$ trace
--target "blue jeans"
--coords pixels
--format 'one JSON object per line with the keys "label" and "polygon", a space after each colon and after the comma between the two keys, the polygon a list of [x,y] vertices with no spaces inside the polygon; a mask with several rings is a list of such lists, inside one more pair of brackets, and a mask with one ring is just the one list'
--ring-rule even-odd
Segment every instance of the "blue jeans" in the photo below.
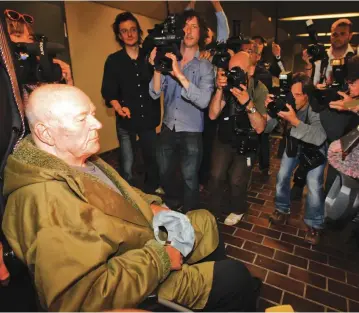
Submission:
{"label": "blue jeans", "polygon": [[[318,229],[323,228],[324,218],[324,197],[323,182],[324,170],[326,163],[325,163],[312,170],[307,174],[306,183],[307,183],[308,191],[306,198],[304,222],[310,227]],[[295,157],[288,157],[285,151],[282,157],[280,169],[277,176],[275,204],[277,210],[282,213],[289,214],[290,212],[290,181],[294,170],[299,163],[299,159],[298,155]]]}
{"label": "blue jeans", "polygon": [[166,193],[165,198],[166,204],[170,206],[178,206],[173,203],[181,204],[182,202],[179,196],[180,191],[176,189],[174,185],[175,174],[178,157],[180,157],[180,163],[184,184],[183,210],[186,212],[190,210],[198,207],[199,195],[199,170],[201,163],[203,151],[202,142],[202,132],[175,132],[174,130],[170,130],[167,126],[163,124],[161,133],[159,138],[159,142],[157,154],[160,176],[160,183]]}
{"label": "blue jeans", "polygon": [[120,145],[119,149],[120,151],[120,174],[130,185],[134,185],[132,168],[135,160],[135,155],[136,135],[139,135],[139,141],[142,151],[145,168],[145,182],[144,191],[148,193],[152,193],[159,187],[159,176],[156,155],[157,135],[155,129],[148,130],[137,132],[132,132],[119,127],[117,129],[117,134]]}

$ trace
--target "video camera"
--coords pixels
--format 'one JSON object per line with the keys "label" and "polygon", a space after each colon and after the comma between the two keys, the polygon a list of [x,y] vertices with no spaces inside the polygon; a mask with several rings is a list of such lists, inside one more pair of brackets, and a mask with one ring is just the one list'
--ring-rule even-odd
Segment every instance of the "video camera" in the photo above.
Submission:
{"label": "video camera", "polygon": [[211,56],[213,56],[212,60],[212,64],[219,68],[228,69],[229,61],[232,56],[228,53],[228,49],[233,50],[236,54],[240,49],[242,44],[247,44],[251,42],[251,40],[242,34],[237,35],[239,36],[235,36],[228,38],[227,42],[218,42],[211,44],[206,47],[206,50],[210,51]]}
{"label": "video camera", "polygon": [[268,104],[267,109],[268,115],[273,118],[276,118],[278,113],[281,111],[288,111],[286,103],[290,104],[295,110],[295,102],[293,97],[291,93],[292,77],[292,72],[282,72],[279,77],[280,87],[273,87],[272,92],[274,96],[273,101]]}
{"label": "video camera", "polygon": [[349,52],[344,58],[336,59],[331,60],[332,71],[333,79],[332,83],[323,89],[315,89],[315,95],[319,103],[322,108],[328,107],[331,101],[336,101],[341,99],[341,97],[338,93],[338,91],[347,92],[348,90],[348,85],[346,79],[348,71],[347,64],[349,60],[354,54]]}
{"label": "video camera", "polygon": [[148,58],[154,47],[157,47],[157,51],[156,56],[154,60],[154,65],[156,70],[162,72],[168,72],[172,71],[172,60],[165,56],[166,53],[172,53],[176,55],[178,61],[182,59],[182,56],[180,52],[180,46],[181,42],[184,37],[183,25],[182,24],[181,19],[178,15],[172,14],[166,18],[164,22],[160,24],[156,24],[154,28],[148,30],[148,35],[145,39],[142,46]]}
{"label": "video camera", "polygon": [[327,53],[323,44],[319,43],[317,33],[314,27],[314,24],[312,20],[308,20],[307,22],[306,20],[307,29],[309,36],[309,37],[312,42],[313,43],[308,46],[307,51],[308,55],[312,57],[311,62],[313,63],[317,61],[318,60],[322,60],[328,57]]}
{"label": "video camera", "polygon": [[59,65],[52,62],[57,53],[61,53],[65,48],[61,44],[48,42],[47,37],[38,34],[35,38],[35,43],[13,43],[15,55],[15,65],[19,78],[19,82],[22,84],[35,84],[39,82],[47,83],[58,82],[62,80],[62,71]]}

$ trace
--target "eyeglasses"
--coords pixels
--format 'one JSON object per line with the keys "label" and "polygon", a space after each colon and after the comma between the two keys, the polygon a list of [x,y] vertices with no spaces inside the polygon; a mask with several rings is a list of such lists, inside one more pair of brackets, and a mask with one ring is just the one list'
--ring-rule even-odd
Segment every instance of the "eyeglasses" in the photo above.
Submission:
{"label": "eyeglasses", "polygon": [[4,12],[5,16],[11,20],[14,21],[18,21],[22,18],[23,19],[25,23],[29,24],[33,24],[34,23],[34,19],[31,15],[25,14],[21,14],[18,12],[13,10],[7,9]]}

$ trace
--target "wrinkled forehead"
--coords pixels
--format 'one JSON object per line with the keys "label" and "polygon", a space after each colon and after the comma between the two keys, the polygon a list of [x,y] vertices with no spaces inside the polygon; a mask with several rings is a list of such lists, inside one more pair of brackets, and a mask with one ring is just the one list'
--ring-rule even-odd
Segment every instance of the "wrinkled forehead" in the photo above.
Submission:
{"label": "wrinkled forehead", "polygon": [[87,114],[92,113],[95,109],[95,107],[89,98],[84,94],[76,94],[76,97],[62,99],[56,103],[53,104],[51,108],[51,114],[56,118],[62,119],[66,119],[70,120],[81,114]]}

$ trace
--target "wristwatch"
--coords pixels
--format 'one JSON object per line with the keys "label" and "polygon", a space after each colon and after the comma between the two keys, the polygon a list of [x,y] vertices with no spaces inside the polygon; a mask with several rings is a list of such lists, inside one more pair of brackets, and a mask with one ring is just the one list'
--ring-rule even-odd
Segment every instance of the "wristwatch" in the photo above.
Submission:
{"label": "wristwatch", "polygon": [[247,111],[249,113],[253,114],[258,111],[257,110],[253,105],[253,107],[249,109],[247,108],[246,112]]}

